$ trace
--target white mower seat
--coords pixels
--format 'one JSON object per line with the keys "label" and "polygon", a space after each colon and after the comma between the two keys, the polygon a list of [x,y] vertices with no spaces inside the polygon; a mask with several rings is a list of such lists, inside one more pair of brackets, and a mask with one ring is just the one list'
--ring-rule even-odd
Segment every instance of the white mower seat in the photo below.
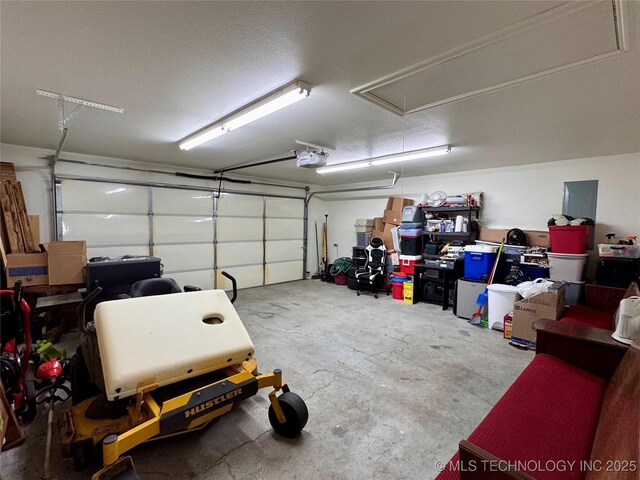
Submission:
{"label": "white mower seat", "polygon": [[224,290],[208,290],[116,300],[99,303],[96,307],[94,316],[107,398],[112,401],[133,395],[151,385],[163,386],[243,362],[253,356],[255,350],[247,331]]}

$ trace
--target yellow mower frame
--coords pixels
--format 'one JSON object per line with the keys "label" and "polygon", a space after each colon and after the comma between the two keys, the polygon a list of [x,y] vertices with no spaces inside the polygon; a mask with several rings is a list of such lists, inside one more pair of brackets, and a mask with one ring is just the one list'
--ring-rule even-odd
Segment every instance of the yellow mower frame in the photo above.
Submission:
{"label": "yellow mower frame", "polygon": [[[282,373],[279,369],[263,374],[257,374],[257,362],[253,358],[240,364],[213,373],[224,377],[195,389],[190,389],[165,399],[160,393],[164,390],[152,385],[138,393],[133,404],[128,407],[128,414],[116,419],[92,420],[86,417],[85,412],[93,398],[84,401],[62,413],[60,429],[64,456],[72,456],[78,461],[78,454],[88,457],[95,446],[102,444],[103,469],[93,475],[92,480],[103,480],[111,477],[108,473],[112,466],[122,462],[121,455],[146,441],[159,439],[202,428],[214,419],[230,411],[235,404],[256,394],[259,389],[273,387],[269,395],[270,404],[269,413],[270,422],[277,433],[291,438],[298,434],[306,424],[308,413],[306,406],[300,397],[290,392],[288,386],[282,383]],[[180,389],[180,383],[170,386],[173,392]],[[281,389],[283,394],[276,396]],[[286,394],[284,402],[280,399]],[[126,463],[132,465],[130,458]]]}

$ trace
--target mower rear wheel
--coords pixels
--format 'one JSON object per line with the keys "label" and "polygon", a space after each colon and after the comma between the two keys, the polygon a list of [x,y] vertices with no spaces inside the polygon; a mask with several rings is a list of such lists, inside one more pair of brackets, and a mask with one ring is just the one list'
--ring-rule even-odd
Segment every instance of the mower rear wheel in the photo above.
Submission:
{"label": "mower rear wheel", "polygon": [[92,464],[93,458],[93,445],[89,442],[82,442],[72,447],[72,454],[74,462],[74,467],[76,471],[82,471],[88,468]]}
{"label": "mower rear wheel", "polygon": [[276,433],[288,438],[293,438],[299,434],[307,423],[308,417],[308,409],[303,399],[298,395],[292,392],[285,392],[278,397],[278,401],[285,417],[285,422],[280,424],[272,405],[270,406],[268,414],[271,425]]}

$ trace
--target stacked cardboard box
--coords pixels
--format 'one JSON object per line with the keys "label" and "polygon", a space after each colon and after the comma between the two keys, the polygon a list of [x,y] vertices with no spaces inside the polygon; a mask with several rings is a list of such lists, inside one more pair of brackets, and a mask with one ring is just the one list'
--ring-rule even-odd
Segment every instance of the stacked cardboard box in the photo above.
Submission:
{"label": "stacked cardboard box", "polygon": [[59,241],[45,244],[44,246],[48,256],[48,265],[49,285],[55,285],[78,284],[84,283],[84,269],[86,265],[86,241]]}
{"label": "stacked cardboard box", "polygon": [[61,241],[42,244],[44,251],[39,253],[17,253],[7,254],[7,261],[5,271],[7,285],[11,286],[20,280],[25,286],[50,285],[71,285],[84,283],[84,270],[86,263],[86,241]]}
{"label": "stacked cardboard box", "polygon": [[[538,246],[548,248],[550,245],[549,233],[544,231],[524,230],[528,246]],[[506,235],[509,229],[492,229],[481,227],[479,234],[479,240],[483,241],[499,243],[505,240]]]}
{"label": "stacked cardboard box", "polygon": [[384,241],[387,251],[394,250],[394,247],[392,237],[392,229],[400,225],[402,218],[402,211],[404,206],[413,205],[413,200],[400,197],[388,197],[387,205],[382,217],[378,217],[374,218],[374,227],[373,236],[382,237]]}

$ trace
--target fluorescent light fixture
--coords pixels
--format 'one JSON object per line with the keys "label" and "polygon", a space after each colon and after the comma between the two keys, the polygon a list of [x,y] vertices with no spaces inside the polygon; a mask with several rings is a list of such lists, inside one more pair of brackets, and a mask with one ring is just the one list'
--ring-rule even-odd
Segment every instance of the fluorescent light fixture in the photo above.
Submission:
{"label": "fluorescent light fixture", "polygon": [[290,105],[299,101],[307,97],[310,93],[310,86],[301,81],[295,81],[267,95],[200,130],[188,136],[179,142],[179,147],[183,150],[187,150],[213,139]]}
{"label": "fluorescent light fixture", "polygon": [[362,168],[373,166],[378,166],[430,157],[434,156],[447,154],[451,152],[451,148],[449,145],[441,146],[406,152],[378,157],[368,160],[352,162],[347,162],[340,164],[332,165],[316,169],[316,173],[323,174]]}
{"label": "fluorescent light fixture", "polygon": [[317,167],[316,172],[321,174],[330,173],[338,171],[343,171],[363,168],[371,166],[370,162],[351,162],[318,168]]}
{"label": "fluorescent light fixture", "polygon": [[451,152],[450,145],[437,147],[413,151],[376,158],[371,160],[371,165],[374,166],[384,165],[406,161],[416,160],[418,159],[447,154]]}

